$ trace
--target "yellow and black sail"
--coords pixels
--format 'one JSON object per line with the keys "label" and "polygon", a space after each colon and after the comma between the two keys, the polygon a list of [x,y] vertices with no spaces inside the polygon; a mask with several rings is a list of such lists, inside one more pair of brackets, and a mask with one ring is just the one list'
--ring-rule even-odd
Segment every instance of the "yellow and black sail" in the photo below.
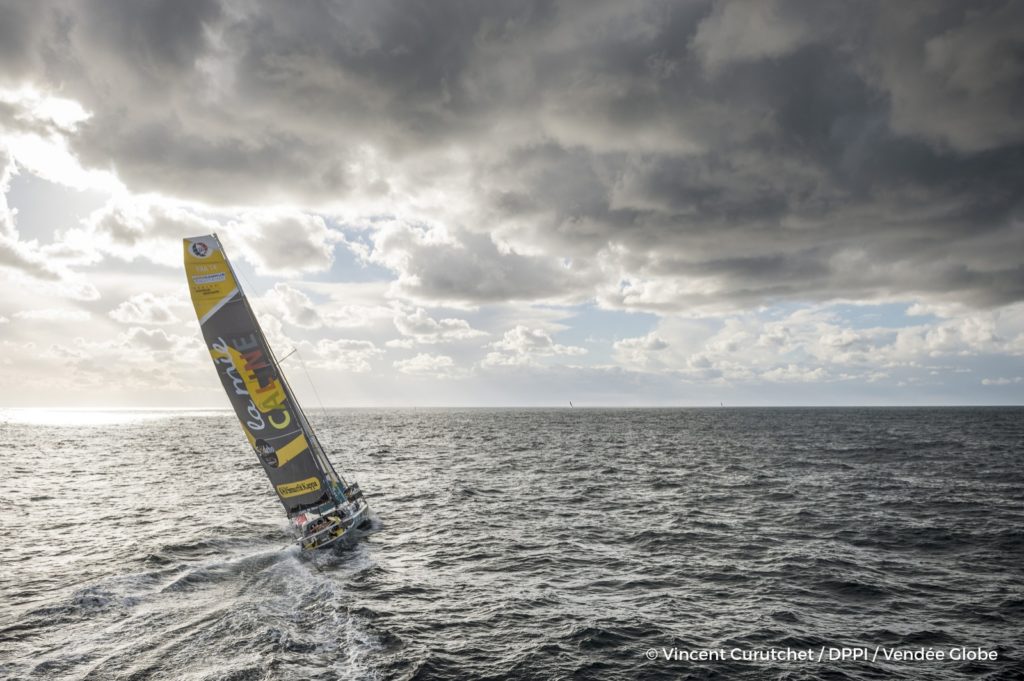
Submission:
{"label": "yellow and black sail", "polygon": [[264,468],[289,515],[332,499],[339,479],[320,448],[271,351],[216,235],[207,235],[184,239],[184,262],[192,299],[206,344],[223,386],[245,434]]}

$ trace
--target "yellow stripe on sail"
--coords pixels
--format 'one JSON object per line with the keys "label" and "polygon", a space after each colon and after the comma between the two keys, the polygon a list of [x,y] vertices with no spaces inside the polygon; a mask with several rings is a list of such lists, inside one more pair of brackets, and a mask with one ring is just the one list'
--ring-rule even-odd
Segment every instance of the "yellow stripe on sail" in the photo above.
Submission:
{"label": "yellow stripe on sail", "polygon": [[238,286],[218,241],[211,235],[200,237],[189,238],[183,240],[185,270],[188,278],[191,297],[201,325],[215,311],[230,299],[238,290]]}
{"label": "yellow stripe on sail", "polygon": [[[282,447],[276,450],[277,462],[277,468],[281,468],[288,462],[305,451],[309,447],[308,442],[304,435],[300,434]],[[251,433],[244,423],[242,423],[242,428],[251,446],[256,447],[256,438]]]}
{"label": "yellow stripe on sail", "polygon": [[291,483],[284,483],[276,486],[277,493],[283,498],[298,496],[320,490],[321,488],[319,479],[315,477],[312,477]]}
{"label": "yellow stripe on sail", "polygon": [[286,463],[300,454],[308,448],[308,443],[304,435],[299,434],[296,438],[277,450],[278,468],[283,467]]}

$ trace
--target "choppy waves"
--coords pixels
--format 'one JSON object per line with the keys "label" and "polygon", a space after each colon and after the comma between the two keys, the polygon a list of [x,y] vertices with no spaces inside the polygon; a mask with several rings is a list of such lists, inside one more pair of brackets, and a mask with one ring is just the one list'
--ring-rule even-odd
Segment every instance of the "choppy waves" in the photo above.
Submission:
{"label": "choppy waves", "polygon": [[[346,553],[303,556],[290,546],[279,506],[228,413],[167,413],[143,419],[107,417],[93,427],[11,419],[2,425],[12,465],[1,483],[0,678],[215,679],[881,678],[1018,678],[1024,671],[1018,633],[1024,629],[1024,410],[575,410],[366,410],[333,412],[320,429],[337,462],[361,482],[379,519],[367,536]],[[690,662],[645,659],[647,649],[983,646],[1000,652],[997,662],[898,663],[849,661],[818,665],[754,661]]]}

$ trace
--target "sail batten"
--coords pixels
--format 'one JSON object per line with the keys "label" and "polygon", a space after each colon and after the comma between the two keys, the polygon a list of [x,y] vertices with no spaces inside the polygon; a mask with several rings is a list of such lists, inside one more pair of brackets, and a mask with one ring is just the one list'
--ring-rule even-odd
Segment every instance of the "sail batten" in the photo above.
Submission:
{"label": "sail batten", "polygon": [[319,442],[295,398],[255,317],[231,266],[215,234],[184,239],[184,260],[191,296],[205,341],[225,391],[247,438],[289,515],[334,499],[337,477],[319,446]]}

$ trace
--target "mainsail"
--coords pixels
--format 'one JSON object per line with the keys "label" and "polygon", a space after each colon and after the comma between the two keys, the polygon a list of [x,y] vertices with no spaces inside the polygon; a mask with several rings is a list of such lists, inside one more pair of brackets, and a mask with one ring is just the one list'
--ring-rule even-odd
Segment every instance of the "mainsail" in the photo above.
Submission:
{"label": "mainsail", "polygon": [[264,468],[289,516],[340,497],[344,482],[332,467],[295,398],[267,342],[216,235],[207,235],[184,239],[184,260],[192,299],[206,343],[221,381],[243,430]]}

